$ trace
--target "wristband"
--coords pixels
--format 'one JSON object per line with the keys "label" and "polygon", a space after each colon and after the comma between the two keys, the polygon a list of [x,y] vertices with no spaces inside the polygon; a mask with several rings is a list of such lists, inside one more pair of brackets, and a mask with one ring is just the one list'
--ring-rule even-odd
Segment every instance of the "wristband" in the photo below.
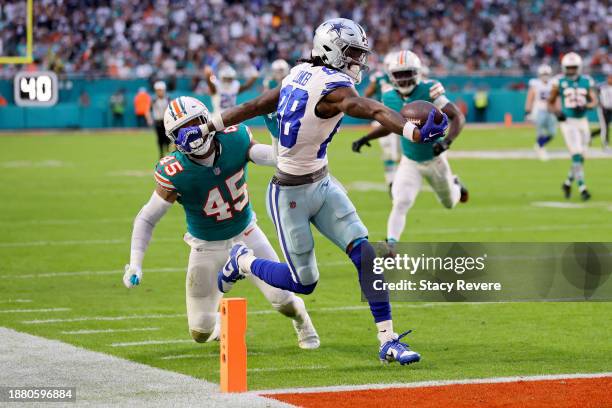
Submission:
{"label": "wristband", "polygon": [[211,118],[211,122],[214,127],[214,130],[219,131],[226,129],[221,116],[221,113],[218,112],[213,114]]}
{"label": "wristband", "polygon": [[409,140],[410,141],[414,141],[413,139],[413,135],[414,129],[417,127],[412,122],[408,121],[406,121],[405,125],[404,125],[402,133],[403,137]]}

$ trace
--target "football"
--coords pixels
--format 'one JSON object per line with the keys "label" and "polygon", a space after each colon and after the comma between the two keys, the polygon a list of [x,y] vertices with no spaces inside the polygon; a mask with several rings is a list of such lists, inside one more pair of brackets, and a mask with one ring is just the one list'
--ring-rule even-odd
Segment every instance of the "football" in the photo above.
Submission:
{"label": "football", "polygon": [[402,109],[400,113],[409,121],[416,125],[417,127],[421,127],[426,121],[428,116],[432,109],[435,109],[435,122],[440,123],[443,119],[442,113],[436,106],[429,102],[421,100],[417,100],[409,103],[405,105]]}

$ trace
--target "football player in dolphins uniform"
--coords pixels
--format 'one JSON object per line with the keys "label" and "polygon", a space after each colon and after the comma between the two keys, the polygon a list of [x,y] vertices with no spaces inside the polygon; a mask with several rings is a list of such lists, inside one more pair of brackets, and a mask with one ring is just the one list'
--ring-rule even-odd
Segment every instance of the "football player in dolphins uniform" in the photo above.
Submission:
{"label": "football player in dolphins uniform", "polygon": [[548,65],[542,65],[537,70],[538,78],[532,78],[529,82],[529,87],[525,107],[525,111],[526,117],[531,117],[535,121],[537,134],[537,138],[535,146],[536,153],[540,159],[544,161],[548,160],[548,155],[544,146],[551,141],[556,132],[557,121],[555,115],[548,111],[548,100],[553,83],[552,78],[552,68]]}
{"label": "football player in dolphins uniform", "polygon": [[[400,137],[394,134],[387,137],[378,139],[381,147],[385,181],[390,190],[391,189],[393,181],[401,156]],[[395,57],[396,52],[391,52],[383,59],[382,67],[370,75],[370,82],[363,95],[378,101],[382,101],[382,95],[392,87],[387,72],[388,63]],[[381,125],[375,121],[371,123],[373,127],[377,128]]]}
{"label": "football player in dolphins uniform", "polygon": [[286,263],[275,262],[257,257],[247,245],[235,245],[225,266],[219,273],[218,281],[220,289],[225,292],[229,291],[234,283],[246,276],[255,275],[273,286],[304,294],[312,293],[320,277],[314,250],[314,241],[310,225],[312,224],[327,238],[346,253],[357,270],[362,292],[368,302],[377,328],[380,345],[378,355],[382,362],[398,361],[401,365],[420,361],[420,355],[400,341],[408,332],[398,336],[394,331],[388,294],[386,290],[375,290],[373,282],[381,276],[373,274],[375,250],[368,240],[368,232],[347,194],[328,174],[327,148],[339,128],[344,114],[377,121],[390,130],[412,141],[425,143],[443,133],[449,124],[445,114],[441,123],[435,123],[434,109],[420,128],[408,121],[399,113],[372,99],[360,97],[354,85],[361,80],[362,71],[367,70],[367,61],[370,51],[366,34],[361,26],[348,19],[336,18],[324,22],[316,29],[310,59],[294,67],[279,87],[266,92],[253,100],[213,116],[209,124],[183,129],[180,133],[190,133],[196,130],[204,137],[208,132],[221,129],[256,116],[276,111],[278,115],[279,133],[279,152],[276,172],[269,185],[267,197],[268,211],[275,225]]}
{"label": "football player in dolphins uniform", "polygon": [[[448,134],[445,138],[440,136],[431,144],[419,144],[403,138],[402,143],[403,154],[392,187],[393,207],[388,219],[387,234],[387,242],[391,248],[398,242],[405,226],[407,213],[414,203],[421,188],[423,177],[430,184],[440,202],[447,208],[452,209],[459,202],[467,202],[469,193],[459,182],[457,177],[451,171],[445,152],[460,133],[465,122],[465,118],[454,103],[450,102],[441,83],[434,80],[424,80],[420,78],[421,63],[419,57],[408,49],[395,54],[395,58],[388,64],[388,73],[393,87],[383,94],[382,101],[388,107],[399,112],[408,103],[419,100],[429,101],[449,116],[450,123]],[[371,140],[388,135],[389,131],[383,127],[373,131],[368,135],[354,142],[352,149],[358,153],[363,145],[368,145]]]}
{"label": "football player in dolphins uniform", "polygon": [[[263,84],[264,90],[270,90],[279,86],[284,78],[289,74],[290,68],[289,64],[284,59],[276,59],[271,65],[271,76],[266,78]],[[276,111],[263,116],[267,128],[272,138],[272,144],[276,150],[278,146],[278,128]]]}
{"label": "football player in dolphins uniform", "polygon": [[[217,318],[218,304],[222,296],[217,286],[217,272],[224,265],[231,247],[238,242],[243,242],[251,247],[255,255],[273,261],[279,260],[266,237],[257,225],[255,215],[251,207],[246,181],[248,160],[263,165],[274,165],[276,161],[270,145],[257,144],[252,138],[250,130],[244,125],[231,126],[222,131],[208,134],[205,138],[195,137],[191,134],[177,135],[181,128],[206,123],[211,119],[205,105],[195,98],[182,96],[171,101],[164,115],[165,133],[177,147],[176,151],[161,159],[155,168],[154,175],[157,186],[149,201],[138,214],[134,222],[131,246],[131,256],[124,275],[124,284],[130,289],[142,281],[142,261],[156,224],[177,200],[185,210],[188,231],[183,238],[191,248],[186,278],[186,299],[188,323],[191,335],[196,342],[205,342],[217,339],[219,334]],[[298,335],[298,343],[301,348],[310,349],[319,347],[319,339],[302,300],[292,292],[275,288],[251,274],[250,279],[261,291],[276,310],[292,319]]]}
{"label": "football player in dolphins uniform", "polygon": [[[584,174],[584,165],[585,155],[590,142],[590,132],[589,125],[586,115],[588,110],[597,107],[597,97],[595,92],[593,79],[589,76],[581,74],[582,66],[582,58],[574,52],[570,52],[563,57],[561,62],[562,68],[562,75],[555,77],[548,103],[549,110],[556,113],[564,139],[571,156],[572,163],[567,178],[561,186],[565,197],[570,199],[572,183],[576,181],[583,202],[590,199],[591,195],[587,189]],[[559,97],[561,101],[561,110],[557,111],[556,102]]]}

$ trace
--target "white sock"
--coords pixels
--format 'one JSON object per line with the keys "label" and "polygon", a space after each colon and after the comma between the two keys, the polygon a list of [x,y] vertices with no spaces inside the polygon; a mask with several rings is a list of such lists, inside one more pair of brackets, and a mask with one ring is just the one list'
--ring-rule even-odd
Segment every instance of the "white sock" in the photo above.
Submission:
{"label": "white sock", "polygon": [[248,253],[239,257],[238,260],[238,264],[241,271],[245,274],[250,274],[251,272],[251,266],[253,262],[253,261],[257,259],[254,255],[252,251]]}
{"label": "white sock", "polygon": [[377,336],[381,344],[381,345],[388,341],[395,339],[395,334],[393,328],[393,324],[392,320],[387,320],[376,323],[377,329],[378,331]]}
{"label": "white sock", "polygon": [[291,300],[278,308],[279,312],[288,317],[296,321],[297,324],[302,325],[308,317],[303,299],[299,297],[294,295]]}

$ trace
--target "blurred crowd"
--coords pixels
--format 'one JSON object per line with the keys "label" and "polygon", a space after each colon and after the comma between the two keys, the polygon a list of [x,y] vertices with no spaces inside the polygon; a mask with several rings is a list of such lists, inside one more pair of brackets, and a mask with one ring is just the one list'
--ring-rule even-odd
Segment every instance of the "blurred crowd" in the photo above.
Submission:
{"label": "blurred crowd", "polygon": [[[334,17],[352,18],[363,25],[378,59],[392,49],[408,48],[420,55],[433,73],[471,73],[477,71],[529,71],[542,62],[556,64],[563,53],[572,50],[582,54],[588,71],[599,71],[611,63],[610,46],[612,39],[612,2],[605,0],[425,0],[262,0],[240,1],[205,0],[35,0],[34,4],[35,46],[34,54],[38,65],[63,73],[77,73],[125,78],[129,77],[172,76],[199,72],[206,64],[214,67],[224,60],[232,64],[240,71],[255,66],[260,69],[278,57],[292,62],[309,55],[313,31],[324,20]],[[6,16],[16,12],[8,7],[19,0],[1,2],[3,17],[1,41],[4,50],[19,46],[19,24],[7,23]]]}

